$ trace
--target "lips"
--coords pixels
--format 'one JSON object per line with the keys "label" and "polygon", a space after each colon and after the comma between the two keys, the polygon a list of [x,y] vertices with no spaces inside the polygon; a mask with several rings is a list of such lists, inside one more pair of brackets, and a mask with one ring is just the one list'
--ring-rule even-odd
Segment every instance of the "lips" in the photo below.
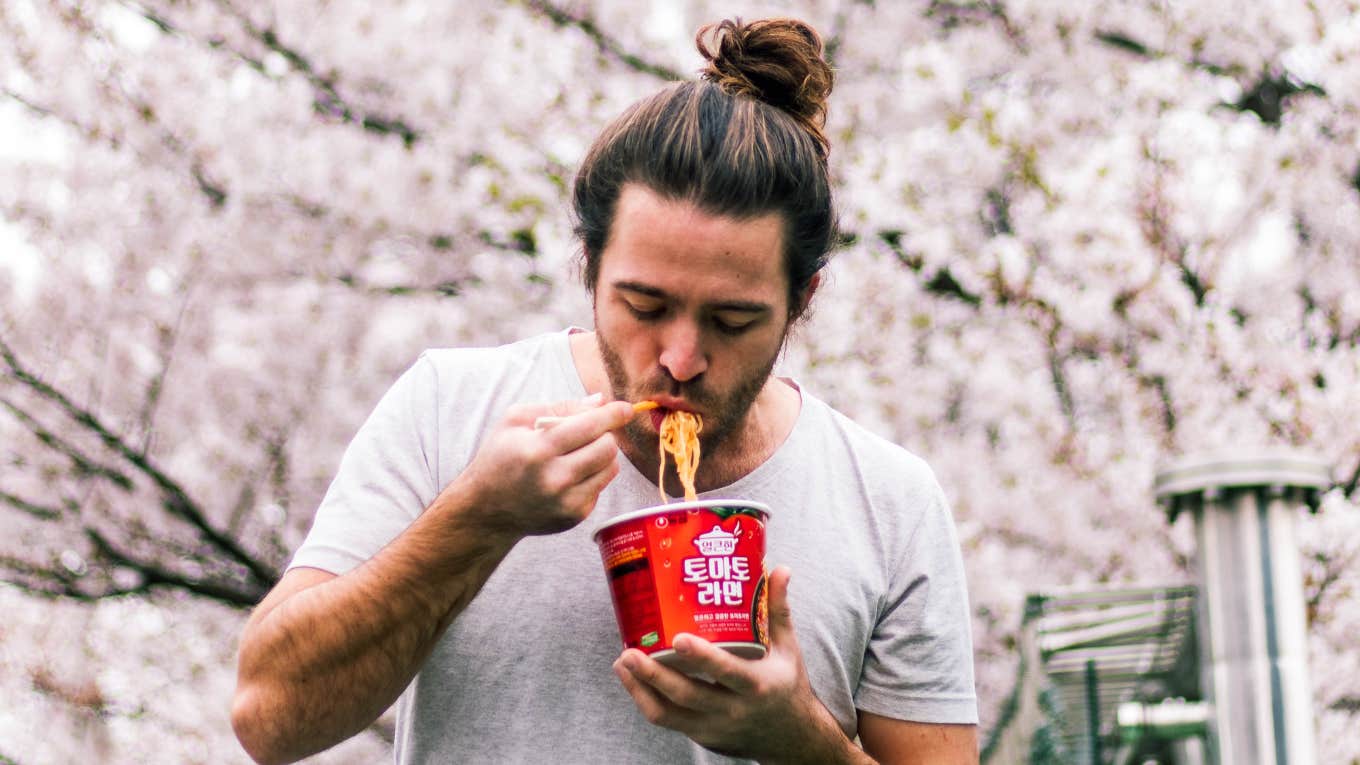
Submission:
{"label": "lips", "polygon": [[659,430],[662,422],[666,416],[672,411],[678,411],[695,412],[695,408],[687,402],[682,400],[664,397],[652,397],[650,400],[656,401],[659,406],[650,412],[651,417],[651,421],[654,427]]}

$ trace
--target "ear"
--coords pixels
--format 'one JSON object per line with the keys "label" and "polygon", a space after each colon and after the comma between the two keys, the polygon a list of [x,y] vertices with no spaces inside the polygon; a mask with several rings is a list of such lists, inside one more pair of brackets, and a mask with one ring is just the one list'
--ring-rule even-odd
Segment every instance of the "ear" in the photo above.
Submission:
{"label": "ear", "polygon": [[820,286],[822,274],[819,270],[811,278],[798,299],[798,304],[794,313],[795,320],[803,317],[806,313],[810,305],[814,294]]}

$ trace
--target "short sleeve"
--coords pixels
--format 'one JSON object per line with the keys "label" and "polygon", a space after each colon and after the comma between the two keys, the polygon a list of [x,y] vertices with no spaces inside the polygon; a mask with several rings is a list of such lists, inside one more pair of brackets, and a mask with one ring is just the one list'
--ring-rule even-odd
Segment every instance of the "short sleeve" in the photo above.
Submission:
{"label": "short sleeve", "polygon": [[962,559],[953,520],[942,491],[927,467],[925,480],[911,503],[922,509],[919,521],[910,532],[904,550],[898,559],[870,639],[855,700],[857,709],[897,719],[931,723],[978,723],[974,681],[970,613]]}
{"label": "short sleeve", "polygon": [[288,567],[313,567],[342,575],[371,557],[404,530],[436,498],[438,384],[434,364],[423,354],[384,395],[346,449],[337,472],[318,509],[310,531]]}

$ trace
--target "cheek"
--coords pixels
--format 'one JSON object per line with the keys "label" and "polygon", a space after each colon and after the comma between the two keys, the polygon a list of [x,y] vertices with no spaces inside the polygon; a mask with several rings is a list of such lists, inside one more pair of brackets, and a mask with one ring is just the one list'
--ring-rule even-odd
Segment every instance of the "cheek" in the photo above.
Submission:
{"label": "cheek", "polygon": [[744,335],[729,344],[736,356],[747,364],[754,364],[770,355],[777,353],[783,341],[784,336],[783,325],[772,325]]}

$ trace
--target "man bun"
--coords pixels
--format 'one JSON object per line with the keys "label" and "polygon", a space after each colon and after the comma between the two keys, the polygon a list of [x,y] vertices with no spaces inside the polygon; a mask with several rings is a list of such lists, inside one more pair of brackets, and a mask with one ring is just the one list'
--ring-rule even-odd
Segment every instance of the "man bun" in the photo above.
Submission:
{"label": "man bun", "polygon": [[696,36],[696,47],[708,64],[699,72],[702,78],[714,83],[731,95],[746,95],[785,111],[795,119],[815,139],[824,160],[829,152],[830,144],[824,132],[828,99],[834,84],[833,70],[823,57],[823,43],[817,32],[803,21],[787,18],[775,18],[744,23],[739,18],[703,26]]}

